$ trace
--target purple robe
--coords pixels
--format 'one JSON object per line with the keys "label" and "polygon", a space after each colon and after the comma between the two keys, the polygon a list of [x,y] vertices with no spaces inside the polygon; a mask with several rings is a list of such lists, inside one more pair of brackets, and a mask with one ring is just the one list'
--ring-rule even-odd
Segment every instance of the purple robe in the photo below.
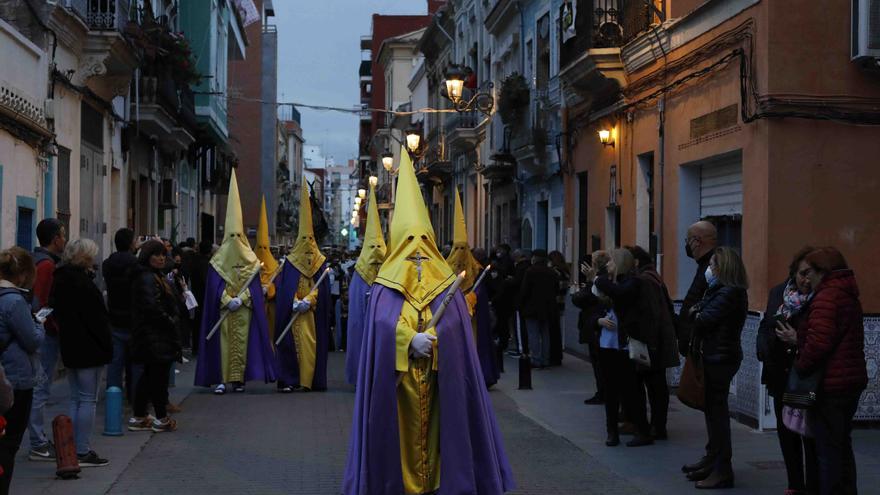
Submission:
{"label": "purple robe", "polygon": [[[329,326],[332,315],[332,310],[328,275],[318,289],[317,305],[315,309],[316,349],[315,370],[311,390],[327,390],[327,359],[330,333]],[[276,288],[276,298],[275,337],[279,337],[292,318],[292,305],[302,273],[290,263],[285,263],[282,271],[275,280]],[[300,386],[299,366],[292,329],[276,347],[276,357],[280,384],[292,386]],[[326,264],[312,276],[316,283],[326,268]]]}
{"label": "purple robe", "polygon": [[483,375],[487,387],[494,385],[500,377],[500,373],[496,361],[496,357],[495,346],[492,333],[488,291],[486,285],[480,284],[483,286],[477,288],[477,303],[475,307],[475,317],[477,330],[476,335],[476,346]]}
{"label": "purple robe", "polygon": [[[479,495],[496,495],[514,489],[515,485],[477,357],[466,302],[458,290],[437,327],[438,339],[438,395],[440,415],[440,495],[474,494]],[[395,362],[396,325],[405,298],[396,291],[374,283],[370,300],[360,362],[349,450],[343,485],[344,495],[379,495],[404,493],[400,455]],[[432,301],[431,308],[435,312],[443,296]]]}
{"label": "purple robe", "polygon": [[[202,322],[200,332],[200,351],[198,355],[195,378],[195,385],[208,387],[223,382],[221,352],[221,338],[219,329],[211,339],[206,341],[206,337],[220,317],[221,311],[220,302],[226,283],[213,267],[210,266],[206,283]],[[253,310],[249,328],[245,373],[245,381],[262,380],[267,383],[276,380],[276,373],[273,353],[268,334],[268,321],[264,309],[264,298],[260,279],[258,275],[249,286]]]}
{"label": "purple robe", "polygon": [[352,385],[356,385],[364,331],[366,324],[366,312],[368,308],[368,299],[371,288],[364,280],[358,272],[354,271],[349,286],[348,301],[348,317],[345,374],[347,382]]}

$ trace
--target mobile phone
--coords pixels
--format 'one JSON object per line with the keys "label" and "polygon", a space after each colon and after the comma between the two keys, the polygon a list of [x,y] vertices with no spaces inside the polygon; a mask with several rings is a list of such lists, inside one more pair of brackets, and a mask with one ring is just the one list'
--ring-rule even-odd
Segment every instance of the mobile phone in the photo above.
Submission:
{"label": "mobile phone", "polygon": [[776,324],[782,323],[786,323],[787,319],[784,314],[777,314],[773,316],[773,319],[778,323]]}

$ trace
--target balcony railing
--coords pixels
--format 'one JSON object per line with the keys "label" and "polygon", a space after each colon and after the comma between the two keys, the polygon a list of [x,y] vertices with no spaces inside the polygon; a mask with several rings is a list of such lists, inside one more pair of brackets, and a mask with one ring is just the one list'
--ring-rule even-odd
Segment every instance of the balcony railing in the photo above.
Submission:
{"label": "balcony railing", "polygon": [[123,31],[129,20],[129,0],[68,0],[70,8],[82,15],[84,9],[86,24],[93,30],[112,30]]}
{"label": "balcony railing", "polygon": [[560,66],[565,67],[576,61],[588,50],[594,48],[613,48],[622,46],[650,27],[654,19],[653,13],[643,0],[577,0],[577,14],[575,22],[576,36],[563,44],[560,57]]}
{"label": "balcony railing", "polygon": [[477,127],[479,123],[479,116],[476,111],[469,111],[471,112],[466,112],[447,114],[445,122],[445,129],[448,134],[458,129],[472,129]]}
{"label": "balcony railing", "polygon": [[140,88],[142,102],[146,104],[158,104],[170,115],[179,119],[180,123],[191,128],[195,128],[197,124],[194,106],[194,97],[190,88],[186,85],[178,85],[168,75],[162,76],[154,76],[146,75],[141,77]]}

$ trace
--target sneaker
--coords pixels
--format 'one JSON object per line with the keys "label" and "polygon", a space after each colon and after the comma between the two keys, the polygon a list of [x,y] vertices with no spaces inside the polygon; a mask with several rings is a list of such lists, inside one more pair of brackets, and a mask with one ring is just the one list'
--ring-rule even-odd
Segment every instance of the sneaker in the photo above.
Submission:
{"label": "sneaker", "polygon": [[233,392],[238,393],[244,393],[245,391],[245,384],[241,382],[236,382],[238,383],[235,383],[233,388]]}
{"label": "sneaker", "polygon": [[144,431],[150,431],[151,429],[152,423],[155,418],[149,415],[146,417],[131,417],[128,422],[128,430],[133,432]]}
{"label": "sneaker", "polygon": [[50,441],[41,447],[31,448],[28,458],[32,461],[56,462],[56,455],[54,446]]}
{"label": "sneaker", "polygon": [[89,451],[88,453],[83,455],[77,454],[78,463],[80,467],[100,467],[109,465],[109,460],[101,458],[98,455],[95,451]]}
{"label": "sneaker", "polygon": [[172,432],[177,429],[177,425],[176,421],[168,417],[161,420],[156,419],[152,423],[152,431],[157,433],[164,432]]}
{"label": "sneaker", "polygon": [[181,406],[169,402],[166,407],[167,412],[171,414],[177,414],[182,412],[183,411]]}
{"label": "sneaker", "polygon": [[226,388],[225,384],[220,384],[214,389],[213,393],[216,395],[224,395],[226,392]]}

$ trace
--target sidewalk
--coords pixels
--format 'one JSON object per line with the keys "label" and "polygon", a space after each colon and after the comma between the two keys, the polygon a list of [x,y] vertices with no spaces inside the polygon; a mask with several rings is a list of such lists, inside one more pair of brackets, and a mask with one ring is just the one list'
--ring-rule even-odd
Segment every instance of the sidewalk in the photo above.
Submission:
{"label": "sidewalk", "polygon": [[[592,396],[595,390],[592,369],[589,363],[570,355],[565,355],[563,367],[532,372],[533,390],[517,390],[517,360],[508,357],[505,361],[506,372],[496,388],[513,399],[521,413],[553,432],[565,438],[600,462],[606,468],[633,483],[646,493],[665,494],[694,492],[693,483],[688,482],[680,470],[681,465],[701,458],[707,438],[703,414],[680,403],[675,396],[671,397],[668,425],[669,439],[648,447],[628,448],[623,445],[611,448],[605,446],[604,407],[583,405],[583,399]],[[758,432],[731,420],[736,488],[725,493],[780,495],[786,487],[786,475],[775,431]],[[880,430],[858,429],[853,432],[860,493],[880,493]]]}
{"label": "sidewalk", "polygon": [[[128,432],[123,424],[124,435],[120,437],[104,436],[104,398],[102,393],[99,397],[95,427],[92,439],[92,449],[111,462],[107,467],[84,468],[80,474],[80,479],[63,481],[55,479],[55,462],[30,462],[27,457],[30,449],[29,436],[27,431],[17,457],[10,493],[34,493],[68,495],[92,495],[106,493],[144,448],[149,441],[152,435],[146,432]],[[51,436],[51,420],[59,414],[69,414],[69,391],[66,379],[59,379],[53,384],[51,396],[45,410],[47,433]],[[195,362],[178,366],[181,371],[176,377],[176,387],[169,389],[171,401],[176,404],[183,402],[193,390],[192,386]]]}

